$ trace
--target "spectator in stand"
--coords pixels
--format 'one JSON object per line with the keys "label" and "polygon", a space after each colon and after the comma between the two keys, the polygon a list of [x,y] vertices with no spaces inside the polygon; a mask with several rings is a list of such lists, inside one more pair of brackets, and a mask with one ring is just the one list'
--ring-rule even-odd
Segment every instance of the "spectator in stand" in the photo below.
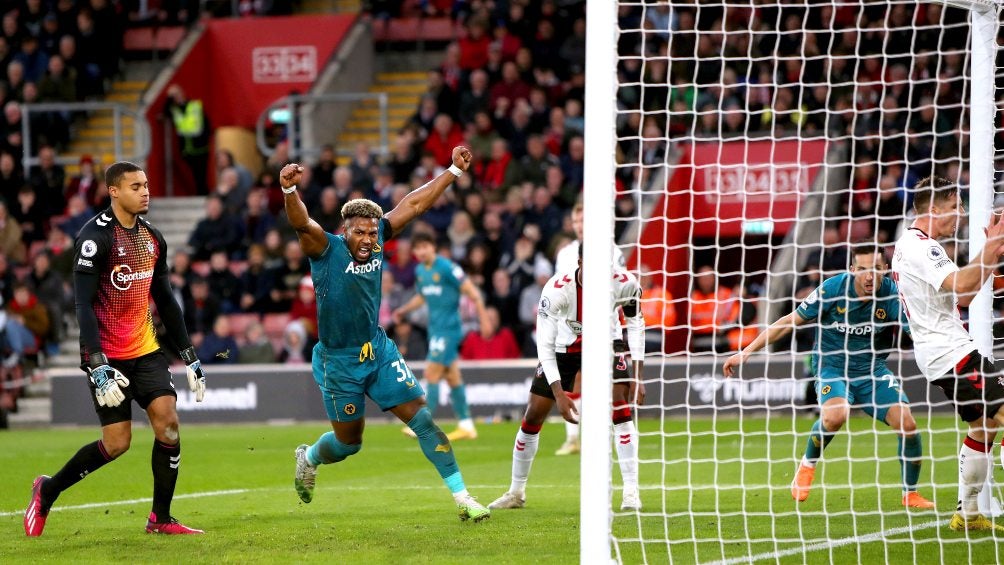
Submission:
{"label": "spectator in stand", "polygon": [[56,162],[55,150],[49,146],[44,146],[38,151],[39,164],[30,171],[29,181],[34,187],[39,201],[46,206],[47,214],[51,216],[62,214],[66,207],[65,193],[66,177],[64,168]]}
{"label": "spectator in stand", "polygon": [[694,289],[690,295],[689,325],[693,338],[691,344],[691,351],[709,350],[720,352],[727,350],[728,344],[724,334],[737,320],[739,313],[739,303],[730,288],[720,284],[713,268],[706,265],[699,268],[694,278]]}
{"label": "spectator in stand", "polygon": [[179,303],[184,305],[191,296],[191,283],[197,276],[191,268],[191,256],[187,250],[182,248],[175,250],[171,267],[169,273],[170,282]]}
{"label": "spectator in stand", "polygon": [[0,197],[6,202],[15,202],[17,194],[21,187],[25,184],[25,180],[18,166],[13,154],[6,152],[0,153]]}
{"label": "spectator in stand", "polygon": [[843,271],[848,268],[848,260],[847,245],[845,241],[840,235],[839,229],[834,225],[824,227],[821,250],[813,253],[808,260],[809,265],[821,267],[824,279]]}
{"label": "spectator in stand", "polygon": [[240,251],[246,250],[251,245],[257,243],[263,243],[267,232],[275,226],[276,221],[269,211],[267,197],[264,190],[256,188],[247,193],[244,210],[241,214],[241,229],[242,237]]}
{"label": "spectator in stand", "polygon": [[47,251],[42,251],[32,258],[32,268],[25,278],[24,282],[32,293],[36,296],[47,312],[50,324],[50,330],[46,340],[47,351],[53,346],[57,349],[64,333],[63,315],[71,305],[69,290],[62,276],[51,269],[51,259]]}
{"label": "spectator in stand", "polygon": [[643,264],[641,271],[641,286],[642,290],[641,303],[641,310],[646,324],[646,352],[662,352],[664,344],[664,333],[676,327],[677,315],[676,304],[671,293],[662,285],[657,283],[656,274]]}
{"label": "spectator in stand", "polygon": [[458,210],[454,214],[447,232],[449,243],[445,256],[459,262],[465,261],[468,247],[477,235],[471,215],[463,210]]}
{"label": "spectator in stand", "polygon": [[489,89],[489,78],[487,73],[480,67],[469,74],[469,88],[463,90],[460,95],[457,116],[461,123],[466,124],[475,121],[475,116],[482,112],[488,115],[491,111],[491,101]]}
{"label": "spectator in stand", "polygon": [[253,322],[246,327],[244,334],[244,345],[238,347],[239,354],[237,362],[243,364],[267,364],[276,362],[276,356],[272,345],[265,333],[261,322]]}
{"label": "spectator in stand", "polygon": [[20,61],[12,60],[6,65],[6,86],[8,95],[5,105],[5,112],[8,103],[23,100],[23,90],[25,82],[24,75],[24,66]]}
{"label": "spectator in stand", "polygon": [[499,203],[504,200],[505,192],[510,186],[506,183],[506,178],[512,178],[508,170],[516,166],[512,163],[512,157],[508,147],[508,142],[504,139],[499,138],[491,143],[490,160],[485,161],[478,176],[478,180],[488,201],[492,203]]}
{"label": "spectator in stand", "polygon": [[[534,328],[536,323],[538,304],[544,287],[553,274],[553,269],[550,263],[542,263],[535,266],[535,277],[533,283],[524,288],[520,293],[518,305],[518,315],[522,328]],[[525,339],[521,345],[522,350],[527,353],[527,357],[532,357],[535,350],[535,341],[531,339]]]}
{"label": "spectator in stand", "polygon": [[232,168],[238,173],[238,181],[237,186],[241,191],[245,192],[249,191],[254,185],[254,179],[249,169],[235,160],[232,152],[226,149],[217,149],[215,152],[215,157],[216,177],[219,178],[224,169]]}
{"label": "spectator in stand", "polygon": [[509,186],[529,182],[535,185],[543,185],[546,181],[546,170],[552,166],[560,166],[559,160],[549,153],[543,138],[536,134],[530,136],[527,140],[526,148],[527,152],[515,165],[510,167],[508,171],[509,175],[504,182]]}
{"label": "spectator in stand", "polygon": [[[25,185],[20,190],[16,201],[10,210],[11,215],[21,225],[23,241],[29,246],[36,241],[45,241],[45,234],[48,218],[48,214],[37,201],[35,190],[31,185]],[[93,213],[88,218],[93,217]]]}
{"label": "spectator in stand", "polygon": [[[46,241],[44,249],[52,258],[52,267],[54,271],[59,273],[65,280],[69,280],[72,276],[73,260],[74,249],[73,248],[73,238],[67,234],[58,226],[51,226]],[[2,285],[3,278],[0,274],[0,285]]]}
{"label": "spectator in stand", "polygon": [[285,243],[278,228],[274,228],[269,230],[266,234],[265,240],[263,245],[265,253],[265,267],[268,269],[276,269],[282,265],[284,260],[283,256]]}
{"label": "spectator in stand", "polygon": [[427,71],[427,87],[425,95],[436,99],[436,106],[440,111],[448,114],[455,119],[457,116],[457,109],[459,97],[457,90],[446,82],[443,75],[438,69]]}
{"label": "spectator in stand", "polygon": [[489,332],[485,333],[472,331],[466,336],[461,345],[460,354],[463,359],[471,360],[514,359],[521,357],[520,349],[512,332],[508,327],[500,327],[500,313],[494,306],[490,306],[486,308],[487,323]]}
{"label": "spectator in stand", "polygon": [[294,321],[288,324],[284,330],[282,341],[282,349],[278,356],[278,362],[285,364],[299,364],[311,362],[311,352],[307,346],[307,333],[302,322]]}
{"label": "spectator in stand", "polygon": [[561,230],[563,219],[562,211],[552,203],[551,191],[545,186],[539,186],[533,190],[532,206],[526,210],[525,217],[527,223],[538,226],[540,230],[540,242],[546,244]]}
{"label": "spectator in stand", "polygon": [[42,79],[48,67],[48,55],[40,49],[39,41],[37,37],[29,34],[24,37],[21,43],[19,52],[14,56],[14,60],[23,66],[23,74],[25,82],[36,83]]}
{"label": "spectator in stand", "polygon": [[436,163],[448,162],[452,153],[453,148],[466,143],[461,129],[447,113],[440,113],[435,118],[433,128],[426,139],[423,150],[431,154]]}
{"label": "spectator in stand", "polygon": [[36,359],[37,367],[37,354],[43,347],[50,332],[50,321],[48,313],[45,307],[31,291],[29,287],[23,282],[18,282],[14,284],[13,299],[8,305],[11,318],[30,330],[34,338],[34,344],[26,349],[25,357]]}
{"label": "spectator in stand", "polygon": [[317,163],[311,168],[311,184],[310,191],[314,193],[318,193],[330,183],[336,166],[336,155],[334,146],[330,144],[324,144],[321,147]]}
{"label": "spectator in stand", "polygon": [[466,33],[458,40],[458,45],[460,54],[459,65],[465,73],[471,73],[484,67],[488,61],[488,50],[491,42],[485,22],[479,19],[472,19],[466,27]]}
{"label": "spectator in stand", "polygon": [[343,221],[340,214],[341,207],[335,187],[326,187],[320,194],[320,202],[318,207],[318,211],[312,214],[312,218],[328,233],[338,233]]}
{"label": "spectator in stand", "polygon": [[218,299],[211,294],[207,280],[200,276],[195,276],[189,285],[190,295],[183,305],[184,318],[186,327],[192,339],[193,345],[201,344],[203,337],[211,331],[216,319],[220,314],[220,305]]}
{"label": "spectator in stand", "polygon": [[250,189],[242,189],[240,185],[240,179],[238,171],[234,167],[223,168],[218,177],[214,192],[214,194],[220,197],[226,214],[234,216],[240,215],[245,205]]}
{"label": "spectator in stand", "polygon": [[273,285],[273,272],[265,267],[265,250],[263,245],[253,243],[248,249],[248,260],[246,268],[240,277],[240,287],[242,291],[240,302],[240,310],[246,312],[264,313],[268,310],[270,301],[269,294]]}
{"label": "spectator in stand", "polygon": [[274,285],[270,293],[271,303],[269,311],[274,312],[288,312],[294,299],[296,299],[300,282],[304,277],[309,275],[309,266],[297,241],[292,240],[285,243],[283,259],[283,263],[276,269],[273,275]]}
{"label": "spectator in stand", "polygon": [[417,361],[426,359],[428,352],[428,339],[422,329],[414,325],[407,319],[403,319],[399,322],[390,326],[390,336],[396,345],[403,358],[408,361]]}
{"label": "spectator in stand", "polygon": [[95,172],[94,161],[90,155],[84,154],[80,159],[78,168],[79,172],[69,180],[66,190],[65,197],[68,203],[72,195],[79,195],[89,207],[93,207],[96,203],[95,199],[97,190],[97,186],[100,182]]}
{"label": "spectator in stand", "polygon": [[167,118],[171,120],[179,143],[180,153],[192,174],[196,189],[196,195],[208,194],[207,177],[208,173],[209,143],[211,128],[201,100],[190,100],[179,85],[173,84],[168,89],[164,111]]}
{"label": "spectator in stand", "polygon": [[413,288],[415,283],[415,270],[417,263],[413,256],[411,242],[407,239],[399,239],[397,246],[390,261],[384,265],[384,273],[388,272],[392,274],[394,282],[401,288],[405,290],[409,290]]}
{"label": "spectator in stand", "polygon": [[388,164],[392,172],[394,183],[405,183],[409,182],[411,174],[418,164],[419,159],[419,155],[416,149],[417,134],[414,129],[410,129],[406,127],[398,135],[395,139],[390,160]]}
{"label": "spectator in stand", "polygon": [[68,61],[72,60],[76,63],[79,81],[77,89],[80,96],[84,99],[95,96],[100,96],[104,94],[104,86],[103,82],[104,72],[102,63],[106,60],[101,54],[102,46],[102,40],[96,32],[93,18],[90,10],[80,10],[76,15],[76,31],[72,37],[72,41],[64,45],[65,37],[60,40],[60,55]]}
{"label": "spectator in stand", "polygon": [[434,128],[434,123],[440,112],[434,97],[426,95],[422,96],[417,112],[411,117],[407,126],[415,129],[418,140],[424,141],[430,134]]}
{"label": "spectator in stand", "polygon": [[2,201],[0,201],[0,251],[7,259],[15,264],[19,265],[24,263],[26,258],[26,247],[23,240],[21,228],[17,220],[10,216],[8,210],[7,205]]}
{"label": "spectator in stand", "polygon": [[505,269],[500,268],[492,273],[491,286],[491,291],[487,299],[486,304],[494,307],[500,314],[500,322],[503,328],[520,328],[520,321],[518,317],[519,293],[511,284],[511,278]]}
{"label": "spectator in stand", "polygon": [[198,355],[200,360],[207,364],[234,364],[239,362],[239,351],[237,343],[232,334],[230,322],[228,316],[219,316],[215,321],[212,327],[212,331],[206,334],[197,350]]}
{"label": "spectator in stand", "polygon": [[206,200],[205,208],[206,216],[196,224],[195,228],[189,239],[188,244],[193,251],[194,260],[207,260],[212,251],[221,250],[229,253],[236,249],[240,239],[236,224],[233,218],[224,214],[224,208],[222,200],[216,195],[211,195]]}
{"label": "spectator in stand", "polygon": [[206,277],[210,292],[219,302],[222,314],[229,314],[239,311],[239,303],[242,292],[240,281],[230,268],[230,262],[225,251],[218,250],[212,253],[209,260],[210,269]]}
{"label": "spectator in stand", "polygon": [[309,275],[304,277],[300,280],[297,292],[296,297],[293,301],[289,312],[291,321],[302,323],[307,335],[309,346],[312,347],[317,342],[318,336],[318,324],[316,298],[312,279]]}
{"label": "spectator in stand", "polygon": [[350,161],[349,168],[351,172],[352,186],[364,190],[370,190],[374,182],[374,176],[376,164],[369,144],[361,141],[357,143],[355,149],[352,160]]}
{"label": "spectator in stand", "polygon": [[519,69],[514,62],[507,62],[503,64],[501,81],[495,84],[489,91],[490,107],[497,119],[507,117],[516,104],[518,100],[528,100],[530,88],[520,77]]}

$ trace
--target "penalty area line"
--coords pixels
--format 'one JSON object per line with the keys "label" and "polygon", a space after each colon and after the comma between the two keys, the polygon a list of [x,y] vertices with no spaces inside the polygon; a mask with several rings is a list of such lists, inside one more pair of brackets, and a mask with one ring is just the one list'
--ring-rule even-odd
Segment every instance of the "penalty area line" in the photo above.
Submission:
{"label": "penalty area line", "polygon": [[853,544],[864,544],[879,541],[892,536],[933,528],[948,523],[943,520],[935,520],[911,526],[898,527],[862,536],[856,536],[823,542],[771,552],[766,552],[755,555],[736,557],[710,563],[707,565],[732,565],[742,563],[750,563],[763,560],[775,560],[788,556],[831,549]]}

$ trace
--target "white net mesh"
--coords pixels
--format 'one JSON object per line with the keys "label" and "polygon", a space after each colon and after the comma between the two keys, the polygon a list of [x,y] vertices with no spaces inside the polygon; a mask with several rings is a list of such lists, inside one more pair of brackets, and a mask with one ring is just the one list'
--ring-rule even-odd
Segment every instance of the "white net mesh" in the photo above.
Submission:
{"label": "white net mesh", "polygon": [[[912,359],[912,345],[894,320],[873,320],[877,327],[893,326],[889,341],[875,340],[875,355],[888,356],[896,387],[908,395],[922,445],[917,491],[937,505],[934,511],[907,511],[902,493],[911,481],[901,466],[903,447],[894,429],[856,408],[822,454],[807,500],[795,503],[790,485],[819,413],[808,361],[817,327],[808,324],[742,365],[741,378],[723,379],[721,363],[773,321],[793,311],[823,280],[848,270],[852,241],[878,241],[890,261],[897,236],[912,220],[910,187],[933,173],[958,183],[968,199],[971,162],[969,89],[973,75],[970,11],[937,3],[891,2],[634,2],[619,0],[618,50],[616,238],[642,282],[649,352],[662,358],[646,370],[648,403],[640,409],[642,512],[617,514],[613,524],[614,553],[624,562],[935,562],[1002,562],[998,547],[990,535],[957,533],[947,527],[957,503],[958,453],[965,429],[941,391],[929,386]],[[961,267],[968,261],[968,233],[964,230],[945,248]],[[977,153],[987,167],[995,159],[991,147]]]}

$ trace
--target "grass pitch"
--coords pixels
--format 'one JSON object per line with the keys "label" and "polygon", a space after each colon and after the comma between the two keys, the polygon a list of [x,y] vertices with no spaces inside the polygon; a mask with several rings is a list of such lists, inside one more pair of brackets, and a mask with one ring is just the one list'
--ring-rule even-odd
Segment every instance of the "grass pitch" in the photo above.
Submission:
{"label": "grass pitch", "polygon": [[[61,495],[41,539],[24,538],[21,521],[34,475],[55,472],[81,445],[99,437],[97,428],[4,432],[0,443],[0,562],[163,563],[569,563],[578,561],[579,456],[554,457],[564,435],[561,425],[547,424],[529,483],[527,509],[497,512],[482,524],[460,523],[448,492],[413,440],[401,435],[399,425],[371,424],[362,451],[345,462],[321,468],[313,503],[301,504],[292,487],[293,449],[326,431],[326,424],[275,426],[184,426],[182,468],[173,513],[188,525],[207,530],[206,536],[151,536],[143,533],[153,481],[149,470],[150,430],[136,427],[131,451]],[[614,513],[615,552],[624,563],[748,562],[751,556],[779,563],[1000,563],[1003,559],[995,539],[987,535],[963,536],[946,528],[955,505],[958,435],[955,420],[944,416],[918,422],[923,433],[925,458],[920,491],[937,502],[938,512],[908,512],[899,505],[899,466],[895,459],[896,439],[890,433],[872,434],[873,421],[857,416],[827,450],[810,499],[796,507],[787,489],[812,420],[797,418],[748,418],[744,420],[641,421],[641,476],[644,511],[640,514]],[[456,444],[458,459],[470,491],[487,504],[508,487],[515,423],[479,426],[480,439]],[[614,509],[619,509],[620,491],[614,490]]]}

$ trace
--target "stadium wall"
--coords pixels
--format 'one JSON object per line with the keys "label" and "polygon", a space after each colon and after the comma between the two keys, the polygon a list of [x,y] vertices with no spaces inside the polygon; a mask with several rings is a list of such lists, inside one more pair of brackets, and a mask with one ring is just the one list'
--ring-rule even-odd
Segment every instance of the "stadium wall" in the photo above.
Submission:
{"label": "stadium wall", "polygon": [[[165,194],[164,130],[165,124],[161,118],[168,85],[179,84],[190,99],[201,99],[212,128],[235,126],[253,129],[261,112],[274,101],[293,92],[304,93],[308,92],[354,24],[357,15],[349,14],[209,20],[197,42],[185,59],[172,68],[170,79],[156,81],[161,87],[145,110],[151,128],[152,146],[146,167],[153,195],[160,196]],[[177,166],[174,170],[174,195],[185,195],[193,193],[191,182],[186,182],[186,168]]]}
{"label": "stadium wall", "polygon": [[[803,356],[775,355],[753,359],[742,366],[743,378],[724,379],[721,375],[721,357],[695,355],[688,359],[650,360],[646,363],[647,403],[639,412],[641,418],[738,415],[740,411],[777,411],[784,415],[790,414],[792,404],[806,408],[806,377],[793,379],[791,374],[799,374]],[[222,423],[327,420],[316,385],[307,365],[217,365],[207,367],[209,385],[203,403],[196,403],[187,389],[183,367],[175,367],[179,414],[186,423]],[[528,359],[503,363],[487,362],[461,362],[468,400],[474,418],[520,419],[537,362]],[[50,371],[52,386],[52,423],[59,425],[91,425],[97,422],[85,377],[79,369],[58,369]],[[951,411],[941,392],[935,392],[921,375],[911,355],[898,356],[892,355],[888,365],[901,378],[915,414],[921,415],[929,411]],[[454,417],[449,404],[448,387],[442,385],[436,419],[450,419]],[[367,400],[366,415],[370,418],[388,418],[376,405]],[[425,363],[410,364],[417,378],[421,378]],[[144,411],[133,409],[133,419],[138,422],[147,420]]]}

